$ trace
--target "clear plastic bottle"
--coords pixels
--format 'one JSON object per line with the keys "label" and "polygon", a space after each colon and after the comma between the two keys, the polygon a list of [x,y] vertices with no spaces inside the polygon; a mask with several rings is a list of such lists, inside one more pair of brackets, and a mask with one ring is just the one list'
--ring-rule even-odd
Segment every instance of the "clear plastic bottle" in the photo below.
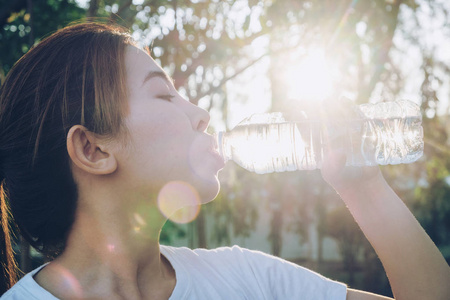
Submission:
{"label": "clear plastic bottle", "polygon": [[412,102],[403,100],[393,102],[385,102],[374,104],[364,104],[356,107],[357,115],[349,120],[304,120],[293,122],[285,121],[281,113],[260,114],[252,116],[244,120],[229,132],[220,132],[216,134],[218,149],[225,161],[232,160],[247,170],[261,174],[275,172],[320,169],[326,152],[330,146],[342,148],[347,154],[347,165],[356,166],[364,166],[409,163],[414,162],[423,155],[423,129],[421,125],[422,120],[419,106]]}

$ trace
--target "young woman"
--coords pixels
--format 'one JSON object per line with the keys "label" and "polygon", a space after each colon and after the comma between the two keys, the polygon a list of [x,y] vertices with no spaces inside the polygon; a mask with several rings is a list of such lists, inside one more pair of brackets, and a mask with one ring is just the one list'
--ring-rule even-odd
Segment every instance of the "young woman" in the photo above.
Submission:
{"label": "young woman", "polygon": [[[223,167],[223,162],[215,151],[212,137],[205,133],[209,120],[208,113],[185,100],[177,92],[164,72],[146,52],[138,48],[128,34],[118,27],[89,23],[65,28],[48,37],[22,57],[8,74],[0,92],[0,156],[1,210],[2,299],[365,299],[385,299],[384,297],[350,289],[306,269],[271,256],[237,247],[210,250],[179,248],[158,245],[159,232],[166,219],[157,204],[167,198],[173,204],[172,211],[182,207],[184,198],[193,198],[202,203],[212,200],[218,192],[217,172]],[[403,203],[388,186],[377,168],[345,169],[343,153],[331,153],[322,171],[324,177],[339,193],[382,260],[396,299],[450,299],[450,268],[438,250]],[[15,267],[8,231],[9,213],[21,234],[30,244],[53,260],[28,274],[15,284]],[[174,195],[183,195],[180,199],[173,200]]]}

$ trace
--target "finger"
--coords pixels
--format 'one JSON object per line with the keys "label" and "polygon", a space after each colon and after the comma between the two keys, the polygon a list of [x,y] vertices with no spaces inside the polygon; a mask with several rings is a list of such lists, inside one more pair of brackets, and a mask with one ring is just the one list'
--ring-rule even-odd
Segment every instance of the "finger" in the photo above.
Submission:
{"label": "finger", "polygon": [[358,108],[349,98],[342,97],[337,100],[328,100],[323,103],[322,115],[321,119],[324,125],[323,129],[324,139],[325,143],[329,149],[344,148],[349,148],[349,132],[354,124],[352,123],[359,119]]}

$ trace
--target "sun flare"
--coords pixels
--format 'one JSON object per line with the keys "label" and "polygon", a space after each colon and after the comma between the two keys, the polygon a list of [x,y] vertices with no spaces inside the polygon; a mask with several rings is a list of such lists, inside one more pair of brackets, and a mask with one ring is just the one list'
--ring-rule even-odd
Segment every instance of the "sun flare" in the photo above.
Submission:
{"label": "sun flare", "polygon": [[297,63],[289,63],[285,74],[287,85],[287,95],[289,99],[298,100],[298,99],[316,101],[321,101],[332,95],[334,87],[332,76],[333,67],[331,63],[327,60],[323,49],[319,48],[311,48],[305,56]]}

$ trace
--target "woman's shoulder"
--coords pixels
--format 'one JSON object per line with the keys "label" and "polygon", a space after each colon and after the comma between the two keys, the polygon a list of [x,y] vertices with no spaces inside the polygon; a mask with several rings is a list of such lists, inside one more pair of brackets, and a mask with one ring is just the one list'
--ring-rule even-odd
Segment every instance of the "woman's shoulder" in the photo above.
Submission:
{"label": "woman's shoulder", "polygon": [[162,245],[161,244],[160,248],[163,255],[168,255],[170,256],[184,258],[182,257],[189,258],[206,259],[211,258],[215,259],[219,256],[223,258],[230,257],[235,257],[253,255],[265,255],[264,253],[257,251],[247,249],[236,245],[232,246],[221,247],[210,249],[202,248],[198,248],[192,249],[185,247],[178,247]]}
{"label": "woman's shoulder", "polygon": [[[240,283],[245,282],[247,287],[252,286],[251,292],[262,289],[267,293],[275,295],[283,295],[278,298],[289,299],[295,298],[294,295],[304,295],[304,299],[346,299],[346,285],[330,280],[315,272],[283,259],[259,251],[247,249],[236,245],[229,247],[222,247],[211,249],[191,249],[184,247],[161,246],[162,254],[168,256],[172,263],[176,261],[175,267],[185,270],[191,276],[201,276],[206,273],[211,278],[226,278],[229,286],[240,286]],[[305,296],[305,291],[309,293],[310,297]],[[206,281],[200,281],[203,285]]]}
{"label": "woman's shoulder", "polygon": [[226,269],[233,269],[238,268],[241,270],[249,269],[253,272],[257,271],[264,272],[268,269],[286,269],[286,271],[292,271],[297,273],[301,272],[305,275],[320,275],[316,273],[298,265],[281,258],[268,254],[258,250],[252,250],[235,245],[233,246],[221,247],[210,249],[200,248],[192,249],[184,247],[161,246],[161,253],[173,262],[177,262],[187,267],[191,265],[197,266],[202,265],[219,266]]}
{"label": "woman's shoulder", "polygon": [[232,258],[236,258],[241,257],[250,260],[258,260],[256,261],[266,260],[278,262],[287,262],[280,258],[263,252],[258,250],[253,250],[246,248],[241,247],[237,245],[219,247],[210,249],[202,248],[198,248],[192,249],[185,247],[178,247],[162,245],[160,247],[162,253],[165,255],[167,254],[173,256],[184,256],[202,258],[216,258],[219,256],[223,258],[229,257]]}

